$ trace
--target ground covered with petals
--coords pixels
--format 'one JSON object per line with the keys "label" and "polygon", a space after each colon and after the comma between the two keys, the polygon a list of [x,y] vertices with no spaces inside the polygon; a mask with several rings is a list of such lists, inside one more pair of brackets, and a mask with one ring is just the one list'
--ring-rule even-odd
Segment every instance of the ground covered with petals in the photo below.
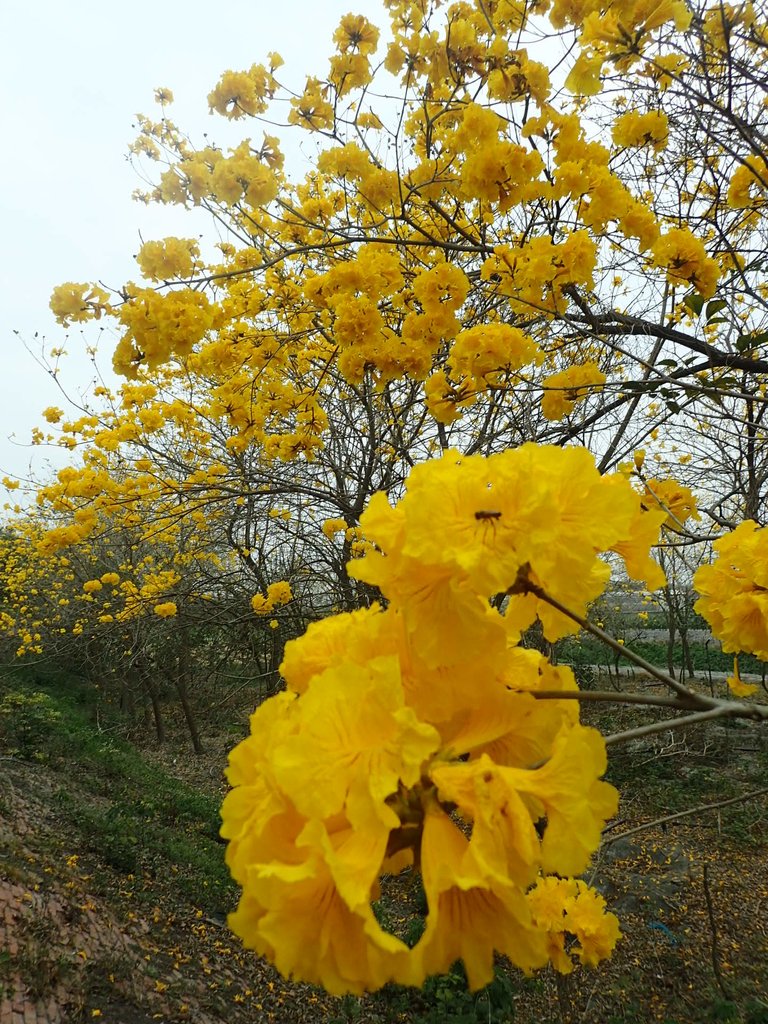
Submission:
{"label": "ground covered with petals", "polygon": [[[612,751],[608,777],[622,789],[622,805],[587,876],[619,916],[623,936],[612,959],[596,970],[581,969],[559,981],[549,968],[528,980],[499,963],[494,984],[470,996],[459,971],[428,981],[423,992],[390,987],[372,996],[332,998],[311,987],[285,982],[263,959],[243,950],[223,925],[223,913],[235,906],[235,892],[220,887],[205,858],[223,857],[206,820],[179,800],[174,811],[146,811],[144,831],[126,818],[128,803],[162,803],[168,785],[191,802],[193,793],[215,806],[223,789],[222,773],[232,733],[210,738],[206,755],[196,758],[173,740],[161,751],[145,748],[128,755],[115,741],[113,777],[96,781],[103,768],[82,748],[43,759],[2,752],[0,763],[0,950],[0,1024],[16,1024],[23,1007],[32,1021],[49,1024],[100,1019],[111,1024],[247,1022],[426,1022],[491,1021],[682,1022],[726,1020],[758,1024],[768,1015],[768,929],[764,915],[768,891],[767,797],[674,821],[621,839],[622,834],[657,817],[764,787],[768,765],[765,739],[750,724],[647,738],[629,749]],[[376,913],[388,929],[413,940],[424,898],[409,872],[385,885]],[[718,965],[727,996],[720,990],[712,965],[712,931],[704,883],[705,865],[716,934]],[[623,710],[593,724],[621,729],[633,724],[632,709]],[[122,822],[124,846],[115,841],[120,832],[94,832],[94,822]],[[93,728],[94,743],[108,740]]]}

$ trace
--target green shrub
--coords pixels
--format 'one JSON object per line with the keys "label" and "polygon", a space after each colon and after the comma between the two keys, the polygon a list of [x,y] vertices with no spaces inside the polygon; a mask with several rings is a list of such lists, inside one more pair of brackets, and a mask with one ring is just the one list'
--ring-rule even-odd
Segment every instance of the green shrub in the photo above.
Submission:
{"label": "green shrub", "polygon": [[62,715],[57,709],[55,701],[48,694],[38,691],[31,692],[11,691],[0,697],[0,744],[10,755],[37,760],[47,760],[50,755],[50,741],[61,726]]}

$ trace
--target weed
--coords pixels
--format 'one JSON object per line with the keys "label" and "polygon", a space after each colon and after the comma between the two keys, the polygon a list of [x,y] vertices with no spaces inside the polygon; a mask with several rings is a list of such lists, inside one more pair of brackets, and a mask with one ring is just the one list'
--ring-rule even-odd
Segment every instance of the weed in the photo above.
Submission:
{"label": "weed", "polygon": [[745,1024],[768,1024],[768,1002],[756,998],[748,1000],[744,1008],[745,1018]]}
{"label": "weed", "polygon": [[34,760],[47,760],[48,742],[59,726],[62,717],[53,699],[42,691],[26,692],[19,690],[13,690],[4,694],[0,700],[0,744],[12,755]]}
{"label": "weed", "polygon": [[[138,751],[120,738],[104,736],[88,719],[87,710],[69,693],[33,691],[25,681],[0,679],[0,707],[8,709],[0,727],[13,719],[15,736],[17,722],[28,723],[25,735],[28,750],[42,752],[52,768],[66,766],[67,780],[52,795],[58,812],[80,837],[83,846],[121,874],[154,873],[167,877],[170,863],[179,891],[197,906],[212,912],[231,906],[234,891],[218,840],[219,819],[217,799],[188,787],[143,760]],[[69,783],[76,776],[76,786]]]}
{"label": "weed", "polygon": [[[447,974],[428,978],[420,991],[392,984],[386,986],[373,997],[374,1004],[385,1014],[386,1019],[402,1019],[402,1015],[407,1013],[410,1020],[424,1024],[501,1024],[512,1019],[514,986],[509,976],[501,970],[497,971],[493,981],[481,990],[473,993],[469,991],[466,974],[461,961],[457,961]],[[347,1016],[343,1020],[354,1021],[356,1016]],[[359,1005],[354,1012],[359,1013]]]}
{"label": "weed", "polygon": [[739,1009],[736,1003],[729,1000],[716,1000],[712,1005],[710,1009],[709,1016],[712,1021],[725,1022],[734,1021],[738,1019],[739,1013]]}

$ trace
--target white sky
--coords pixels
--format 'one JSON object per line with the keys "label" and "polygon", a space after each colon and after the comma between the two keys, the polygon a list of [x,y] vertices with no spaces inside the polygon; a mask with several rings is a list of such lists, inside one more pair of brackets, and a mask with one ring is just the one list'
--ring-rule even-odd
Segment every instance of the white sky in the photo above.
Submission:
{"label": "white sky", "polygon": [[[227,0],[218,8],[198,0],[131,0],[131,4],[110,4],[100,0],[19,0],[3,5],[0,47],[0,130],[4,152],[0,167],[0,215],[6,240],[0,254],[0,474],[24,476],[32,458],[36,474],[45,474],[48,457],[61,466],[67,457],[61,452],[27,447],[32,426],[41,424],[40,411],[48,405],[65,406],[56,385],[26,352],[21,338],[35,351],[64,345],[69,353],[59,377],[75,396],[94,375],[77,331],[65,346],[65,333],[54,321],[47,304],[53,287],[58,283],[100,280],[114,287],[139,276],[133,258],[140,241],[175,233],[189,237],[205,229],[206,222],[177,209],[147,208],[131,199],[131,192],[142,184],[124,156],[135,134],[131,126],[136,112],[159,115],[153,96],[155,87],[170,87],[176,98],[169,115],[198,143],[204,131],[222,145],[252,134],[258,140],[262,129],[242,121],[232,130],[221,117],[208,115],[206,98],[223,70],[247,68],[275,49],[287,62],[277,76],[284,82],[300,88],[306,73],[324,73],[334,27],[347,11],[365,14],[383,28],[383,12],[377,0]],[[99,365],[107,372],[111,357],[111,341],[101,342]]]}

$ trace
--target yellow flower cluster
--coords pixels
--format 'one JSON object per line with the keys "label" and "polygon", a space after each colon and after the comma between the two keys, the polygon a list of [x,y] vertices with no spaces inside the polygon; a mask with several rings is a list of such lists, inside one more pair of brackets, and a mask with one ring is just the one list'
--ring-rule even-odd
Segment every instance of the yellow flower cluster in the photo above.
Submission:
{"label": "yellow flower cluster", "polygon": [[[539,880],[528,896],[534,919],[540,927],[546,928],[549,959],[560,973],[569,974],[574,966],[572,957],[576,956],[584,965],[595,966],[610,955],[620,935],[618,921],[614,914],[606,913],[605,899],[579,879],[568,879],[549,876]],[[566,939],[573,935],[578,944],[566,951]]]}
{"label": "yellow flower cluster", "polygon": [[165,203],[199,204],[205,199],[231,207],[242,201],[254,208],[267,205],[278,194],[279,184],[274,170],[282,164],[282,156],[276,148],[276,140],[265,135],[265,144],[261,152],[254,152],[249,140],[245,140],[226,156],[221,151],[210,147],[193,153],[185,152],[179,162],[162,173],[159,185],[152,197]]}
{"label": "yellow flower cluster", "polygon": [[[580,725],[575,701],[536,699],[536,691],[570,692],[577,687],[570,669],[553,667],[539,652],[518,646],[520,632],[539,616],[548,639],[573,630],[571,619],[547,603],[547,595],[579,611],[603,590],[610,572],[597,553],[623,549],[631,573],[649,561],[649,547],[666,513],[642,511],[639,496],[623,476],[601,477],[585,450],[527,445],[486,459],[449,454],[413,469],[405,496],[394,509],[380,492],[360,519],[366,538],[376,546],[349,566],[350,574],[380,589],[388,604],[320,620],[287,646],[281,670],[288,690],[260,706],[251,720],[251,736],[231,752],[221,834],[228,840],[227,862],[243,893],[229,924],[248,946],[267,956],[288,976],[321,984],[334,994],[377,988],[391,980],[415,985],[462,957],[473,990],[491,980],[495,950],[527,970],[552,961],[561,972],[572,969],[571,952],[587,964],[610,955],[619,927],[598,896],[581,883],[562,880],[585,870],[606,819],[616,811],[616,792],[602,780],[606,750],[598,732]],[[395,874],[409,866],[420,869],[429,908],[423,935],[413,948],[382,928],[372,910],[382,873]]]}
{"label": "yellow flower cluster", "polygon": [[253,610],[257,615],[261,616],[269,614],[277,607],[289,603],[293,597],[290,585],[287,581],[279,581],[268,585],[266,596],[258,593],[251,598],[251,605]]}
{"label": "yellow flower cluster", "polygon": [[581,26],[580,42],[583,47],[566,82],[567,88],[584,95],[594,95],[601,90],[600,74],[604,63],[609,60],[625,69],[637,60],[652,40],[653,33],[671,20],[678,31],[684,31],[690,23],[692,14],[683,0],[624,0],[621,4],[608,9],[598,0],[554,0],[549,19],[555,27],[562,27],[569,23]]}
{"label": "yellow flower cluster", "polygon": [[283,61],[274,53],[271,70],[267,70],[263,65],[255,64],[247,71],[239,72],[228,71],[223,74],[217,85],[208,96],[208,102],[210,109],[230,119],[238,119],[247,115],[260,115],[268,109],[268,102],[274,95],[278,87],[272,73]]}
{"label": "yellow flower cluster", "polygon": [[541,358],[540,350],[532,338],[518,328],[502,323],[490,323],[470,328],[458,334],[451,349],[449,362],[452,376],[457,380],[466,374],[476,386],[484,378],[496,371],[507,369],[518,369]]}
{"label": "yellow flower cluster", "polygon": [[312,131],[332,130],[335,122],[335,114],[333,105],[328,100],[328,90],[316,77],[308,77],[303,94],[291,100],[291,109],[288,116],[289,123],[294,124]]}
{"label": "yellow flower cluster", "polygon": [[438,423],[449,424],[460,418],[465,408],[472,405],[477,396],[470,386],[451,384],[444,370],[436,370],[424,383],[425,404],[430,414]]}
{"label": "yellow flower cluster", "polygon": [[[176,614],[176,604],[171,601],[164,601],[157,604],[153,603],[157,598],[167,594],[182,579],[175,569],[160,569],[153,571],[148,571],[141,586],[137,586],[132,580],[124,580],[119,587],[123,600],[123,607],[116,617],[121,622],[129,621],[146,613],[150,606],[159,617],[169,617]],[[160,607],[164,611],[157,611]]]}
{"label": "yellow flower cluster", "polygon": [[764,204],[768,187],[768,165],[764,159],[749,156],[735,171],[730,182],[727,195],[728,206],[738,209],[746,209]]}
{"label": "yellow flower cluster", "polygon": [[607,377],[594,362],[582,364],[576,364],[546,378],[543,383],[544,390],[541,402],[542,413],[548,420],[560,420],[572,412],[577,402],[582,401],[590,395],[601,391]]}
{"label": "yellow flower cluster", "polygon": [[712,296],[721,273],[720,268],[715,260],[707,256],[703,242],[686,228],[673,228],[661,236],[653,246],[652,250],[655,264],[666,269],[668,281],[674,284],[691,284],[701,296],[708,298]]}
{"label": "yellow flower cluster", "polygon": [[614,142],[620,147],[637,147],[652,146],[657,153],[666,147],[669,132],[668,117],[663,111],[650,111],[643,113],[636,111],[628,111],[617,118],[614,123],[612,133]]}
{"label": "yellow flower cluster", "polygon": [[482,268],[482,279],[494,282],[499,293],[509,297],[511,310],[526,316],[541,311],[557,312],[564,310],[567,304],[566,290],[578,285],[593,287],[593,272],[597,259],[596,244],[585,229],[569,233],[562,243],[554,243],[550,237],[534,237],[518,247],[504,244],[496,247],[494,256],[485,261]]}
{"label": "yellow flower cluster", "polygon": [[528,95],[541,105],[548,99],[551,90],[548,70],[544,64],[528,59],[527,50],[510,51],[502,63],[497,63],[488,76],[488,91],[491,98],[508,102],[527,99]]}
{"label": "yellow flower cluster", "polygon": [[129,292],[128,299],[119,310],[119,320],[126,330],[115,349],[113,360],[115,371],[130,377],[135,375],[139,364],[155,367],[175,356],[186,356],[214,323],[214,309],[204,293],[188,288],[182,288],[163,294],[148,288],[134,288]]}
{"label": "yellow flower cluster", "polygon": [[347,530],[347,524],[345,520],[341,518],[331,518],[324,521],[321,528],[323,533],[328,539],[332,539],[339,533]]}
{"label": "yellow flower cluster", "polygon": [[504,136],[506,123],[497,113],[478,104],[470,103],[465,106],[461,123],[455,134],[454,143],[457,152],[463,154],[460,195],[467,200],[479,199],[498,206],[499,212],[505,212],[518,203],[536,197],[541,190],[537,180],[543,168],[543,161],[537,152],[507,140]]}
{"label": "yellow flower cluster", "polygon": [[714,543],[716,558],[712,564],[699,567],[694,576],[694,586],[700,596],[693,609],[707,620],[725,652],[743,652],[755,654],[762,660],[768,660],[768,529],[758,526],[754,521],[748,520]]}
{"label": "yellow flower cluster", "polygon": [[105,290],[95,285],[67,283],[54,287],[49,305],[57,321],[66,327],[73,322],[83,322],[95,318],[99,318],[104,311],[109,309],[109,295]]}
{"label": "yellow flower cluster", "polygon": [[673,479],[662,480],[650,479],[646,481],[646,503],[653,507],[658,507],[666,510],[668,514],[664,525],[678,533],[689,518],[696,520],[701,518],[697,508],[696,499],[691,490]]}
{"label": "yellow flower cluster", "polygon": [[191,276],[195,267],[195,262],[200,256],[198,243],[193,239],[182,239],[170,237],[160,241],[151,241],[143,244],[137,256],[137,261],[144,277],[156,281],[165,281],[175,278],[187,278]]}

